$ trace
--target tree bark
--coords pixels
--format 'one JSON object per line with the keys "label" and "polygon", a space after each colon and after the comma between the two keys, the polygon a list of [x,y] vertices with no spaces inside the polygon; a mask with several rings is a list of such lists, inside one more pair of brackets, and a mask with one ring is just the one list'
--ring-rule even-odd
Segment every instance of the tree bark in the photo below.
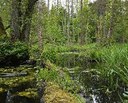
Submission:
{"label": "tree bark", "polygon": [[81,0],[80,3],[80,12],[81,10],[80,19],[80,26],[81,30],[80,35],[80,43],[82,46],[85,42],[85,35],[83,25],[84,25],[83,22],[83,13],[82,15],[83,7],[83,0]]}
{"label": "tree bark", "polygon": [[106,9],[106,5],[107,1],[105,0],[97,0],[96,3],[96,9],[98,18],[97,27],[96,41],[99,42],[103,41],[104,37],[105,36],[107,36],[103,33],[105,33],[104,29],[105,31],[105,23],[104,18]]}
{"label": "tree bark", "polygon": [[116,4],[115,0],[113,0],[112,5],[111,14],[110,23],[110,27],[108,31],[107,37],[108,39],[112,37],[114,27],[114,23],[115,13],[115,6],[114,5]]}
{"label": "tree bark", "polygon": [[16,40],[25,41],[25,42],[29,41],[29,37],[31,24],[31,21],[34,8],[35,5],[38,0],[29,0],[27,1],[27,5],[26,8],[25,13],[21,12],[23,8],[22,6],[23,6],[22,4],[24,3],[23,0],[12,0],[12,6],[11,19],[10,24],[11,32],[10,30],[11,34],[10,32],[11,36],[11,39],[14,43]]}
{"label": "tree bark", "polygon": [[66,5],[68,13],[67,22],[67,43],[69,46],[70,42],[70,0],[66,0]]}
{"label": "tree bark", "polygon": [[7,34],[6,33],[2,20],[1,16],[0,19],[0,36],[3,35]]}
{"label": "tree bark", "polygon": [[34,8],[35,5],[38,0],[28,0],[28,3],[24,17],[22,32],[20,38],[21,41],[25,41],[28,42],[29,41],[29,37],[31,25],[31,21]]}
{"label": "tree bark", "polygon": [[42,21],[41,17],[42,15],[42,8],[43,10],[42,4],[42,0],[39,0],[38,3],[38,9],[37,7],[38,11],[38,32],[37,30],[38,34],[38,39],[40,52],[43,48],[43,43],[42,38],[43,40],[42,36],[43,32],[42,34],[42,24],[41,26],[40,21]]}
{"label": "tree bark", "polygon": [[20,22],[21,18],[21,7],[20,9],[21,5],[21,0],[13,0],[12,2],[12,6],[11,19],[11,24],[10,25],[11,31],[10,35],[11,33],[11,40],[13,41],[17,41],[15,40],[19,39],[21,31],[21,27],[20,29],[21,25],[21,20]]}

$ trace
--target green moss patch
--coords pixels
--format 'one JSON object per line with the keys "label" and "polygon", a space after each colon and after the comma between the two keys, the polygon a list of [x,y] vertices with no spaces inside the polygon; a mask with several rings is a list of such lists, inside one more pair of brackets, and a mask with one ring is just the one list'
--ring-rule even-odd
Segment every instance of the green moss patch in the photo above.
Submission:
{"label": "green moss patch", "polygon": [[30,98],[38,98],[38,93],[36,92],[38,92],[36,88],[27,88],[29,89],[25,89],[25,91],[20,92],[16,93],[18,96]]}
{"label": "green moss patch", "polygon": [[61,89],[57,84],[50,82],[48,82],[44,93],[44,97],[45,103],[79,103],[76,97],[66,91]]}

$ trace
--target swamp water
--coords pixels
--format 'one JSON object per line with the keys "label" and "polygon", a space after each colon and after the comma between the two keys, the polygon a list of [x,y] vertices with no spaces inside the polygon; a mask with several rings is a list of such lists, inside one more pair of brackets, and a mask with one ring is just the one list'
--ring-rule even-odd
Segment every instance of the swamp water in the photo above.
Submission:
{"label": "swamp water", "polygon": [[[104,78],[99,77],[100,74],[99,73],[97,70],[99,68],[99,64],[100,66],[102,65],[101,61],[99,61],[95,58],[91,58],[90,55],[86,55],[78,52],[65,52],[63,53],[59,53],[57,56],[56,65],[63,67],[69,73],[73,80],[78,81],[82,88],[79,94],[80,96],[84,97],[86,102],[84,103],[122,103],[121,99],[117,91],[112,92],[107,89],[107,84],[108,85]],[[125,88],[120,87],[123,89],[118,90],[120,91],[118,92],[123,94]],[[106,87],[103,86],[105,86],[106,84]],[[126,103],[128,103],[127,101]]]}
{"label": "swamp water", "polygon": [[33,68],[23,67],[19,67],[17,68],[0,68],[0,103],[43,103],[42,94],[43,96],[44,87],[42,85],[38,85],[35,73],[37,71]]}

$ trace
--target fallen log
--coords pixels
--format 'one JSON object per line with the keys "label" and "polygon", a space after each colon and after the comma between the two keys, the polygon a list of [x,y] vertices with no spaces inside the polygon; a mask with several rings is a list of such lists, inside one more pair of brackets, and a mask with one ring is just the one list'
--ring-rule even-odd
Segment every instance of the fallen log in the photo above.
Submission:
{"label": "fallen log", "polygon": [[26,72],[22,72],[18,73],[0,73],[0,78],[3,78],[14,77],[27,76],[29,74]]}

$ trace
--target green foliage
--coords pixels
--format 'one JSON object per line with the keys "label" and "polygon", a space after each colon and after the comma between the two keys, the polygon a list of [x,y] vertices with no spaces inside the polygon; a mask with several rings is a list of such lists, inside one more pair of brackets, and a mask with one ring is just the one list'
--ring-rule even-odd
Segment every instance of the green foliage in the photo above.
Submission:
{"label": "green foliage", "polygon": [[7,42],[3,42],[5,43],[1,43],[0,46],[0,55],[1,57],[11,55],[17,55],[18,59],[19,58],[22,56],[24,55],[22,53],[28,54],[28,51],[26,50],[28,50],[26,45],[23,43],[19,42],[13,43],[14,44]]}
{"label": "green foliage", "polygon": [[[120,101],[124,96],[123,95],[124,91],[120,88],[126,88],[128,84],[128,75],[127,77],[128,71],[128,53],[127,55],[128,49],[128,45],[126,44],[113,44],[104,46],[96,44],[90,44],[92,45],[76,46],[78,45],[72,46],[59,46],[47,45],[44,50],[45,54],[45,58],[50,60],[60,66],[72,68],[74,66],[84,66],[83,69],[78,69],[77,72],[79,74],[75,75],[78,76],[80,82],[84,85],[87,90],[92,89],[96,89],[97,94],[99,92],[104,95],[106,95],[106,98],[110,98],[112,99],[115,94],[118,94],[115,98]],[[65,86],[64,87],[70,88],[70,86],[66,86],[65,83],[66,82],[62,82],[61,79],[59,79],[61,83]],[[69,83],[66,83],[67,85],[72,81],[68,80],[68,77],[64,76],[65,78],[63,81],[67,80]],[[53,76],[54,79],[59,76]],[[70,66],[66,66],[69,64],[70,64]],[[50,73],[46,73],[44,74],[48,74]],[[53,74],[57,75],[54,73],[53,73]],[[51,75],[50,79],[52,77]]]}
{"label": "green foliage", "polygon": [[58,43],[63,43],[65,41],[65,37],[62,32],[62,27],[63,29],[62,25],[63,26],[61,22],[63,21],[61,21],[62,19],[62,15],[63,14],[59,15],[59,11],[62,12],[63,12],[63,8],[57,9],[57,7],[53,7],[50,12],[46,20],[47,21],[45,27],[46,25],[45,31],[46,29],[46,35],[45,35],[48,40],[48,42],[55,43],[53,44]]}
{"label": "green foliage", "polygon": [[47,64],[47,65],[51,65],[49,70],[48,67],[43,69],[40,69],[40,71],[38,75],[39,79],[43,79],[47,81],[55,82],[64,89],[74,93],[76,93],[80,88],[77,82],[73,81],[69,75],[65,72],[62,70],[62,68],[56,66],[50,63],[51,64]]}
{"label": "green foliage", "polygon": [[[46,61],[49,60],[51,62],[64,67],[70,65],[69,67],[76,66],[83,66],[84,68],[83,70],[79,69],[78,77],[84,86],[88,89],[93,88],[105,94],[106,97],[113,97],[113,93],[116,93],[118,97],[123,97],[123,93],[128,94],[120,88],[127,88],[128,84],[128,44],[113,44],[109,47],[106,43],[110,44],[112,40],[112,42],[128,42],[128,11],[127,1],[115,0],[114,5],[112,0],[101,0],[106,2],[106,7],[104,8],[102,4],[98,4],[100,0],[93,3],[88,3],[88,0],[83,5],[82,10],[77,10],[81,8],[76,8],[71,16],[67,11],[68,4],[66,8],[61,5],[53,6],[49,11],[45,3],[41,4],[43,5],[42,15],[39,15],[37,10],[34,11],[34,16],[32,19],[32,30],[30,40],[30,44],[31,46],[29,51],[32,58],[37,59],[42,59]],[[5,58],[24,59],[28,54],[28,49],[26,44],[24,43],[17,42],[13,44],[7,41],[5,37],[0,37],[0,61],[5,64],[7,59]],[[39,77],[48,81],[54,81],[61,85],[63,88],[67,88],[69,90],[74,91],[75,86],[69,75],[62,72],[58,71],[57,67],[50,67],[53,69],[44,69],[39,72]],[[11,2],[7,0],[8,1],[1,0],[0,5],[0,14],[3,20],[5,27],[8,26],[8,22],[10,19],[9,15]],[[39,43],[38,45],[39,38],[37,35],[37,24],[39,24],[38,26],[42,27],[42,33],[44,48],[39,48]],[[27,0],[22,3],[21,12],[24,14],[20,16],[21,22],[26,22],[23,17],[25,15],[27,4],[28,4]],[[84,44],[86,43],[86,45],[76,45],[84,38]],[[101,38],[101,42],[106,45],[101,46],[96,42]],[[99,15],[99,8],[103,13],[104,11],[103,15]],[[65,45],[67,40],[69,45]],[[93,42],[97,43],[87,45]],[[112,30],[111,36],[110,34],[110,30]],[[82,34],[82,38],[81,40],[80,34]],[[79,5],[74,3],[74,6]],[[40,18],[40,21],[36,20]],[[102,7],[98,7],[97,4],[100,6]],[[7,60],[10,61],[10,59]]]}
{"label": "green foliage", "polygon": [[128,84],[127,74],[128,72],[128,68],[127,70],[128,66],[128,61],[127,63],[128,59],[128,56],[127,51],[128,53],[128,48],[127,44],[124,44],[120,45],[116,45],[109,47],[106,49],[104,48],[102,52],[101,50],[101,56],[100,54],[102,61],[103,63],[104,61],[104,68],[106,68],[105,70],[109,73],[113,71],[116,75],[117,74],[124,83]]}
{"label": "green foliage", "polygon": [[[42,53],[42,59],[46,60],[50,60],[53,64],[54,63],[58,62],[59,59],[61,59],[61,54],[74,54],[72,55],[77,54],[80,56],[81,54],[81,56],[84,55],[88,55],[88,52],[90,55],[89,51],[90,53],[93,49],[94,51],[97,45],[98,47],[98,44],[94,44],[96,43],[93,44],[80,46],[81,45],[72,45],[68,46],[58,45],[48,44],[44,46],[44,51]],[[86,54],[84,54],[85,52],[86,50]],[[70,57],[69,58],[71,57],[68,55],[66,55]],[[65,59],[67,60],[66,57]],[[92,50],[89,50],[90,49]],[[84,53],[81,53],[82,52]]]}
{"label": "green foliage", "polygon": [[1,42],[0,45],[0,65],[4,65],[2,66],[9,65],[13,65],[14,62],[14,65],[19,64],[19,63],[25,61],[23,60],[29,59],[28,47],[27,46],[25,43],[17,42],[13,43],[7,42]]}
{"label": "green foliage", "polygon": [[[93,68],[95,69],[89,69],[81,71],[80,75],[80,79],[87,89],[88,88],[92,89],[90,88],[96,89],[96,93],[100,92],[100,94],[105,95],[106,95],[106,98],[110,98],[111,101],[120,101],[124,100],[123,92],[124,93],[126,92],[124,88],[127,88],[128,82],[128,75],[127,77],[128,71],[128,45],[126,44],[114,44],[112,45],[107,47],[103,47],[96,51],[94,51],[90,53],[90,57],[97,61],[94,67]],[[113,98],[114,96],[114,100]]]}
{"label": "green foliage", "polygon": [[10,18],[9,12],[10,14],[10,7],[11,1],[10,0],[4,1],[6,0],[1,0],[0,5],[0,17],[2,17],[3,23],[5,26],[6,28],[9,24],[8,25]]}
{"label": "green foliage", "polygon": [[44,69],[42,70],[40,70],[39,74],[39,78],[43,79],[47,81],[55,81],[58,76],[58,74],[55,70],[51,69],[53,70]]}

